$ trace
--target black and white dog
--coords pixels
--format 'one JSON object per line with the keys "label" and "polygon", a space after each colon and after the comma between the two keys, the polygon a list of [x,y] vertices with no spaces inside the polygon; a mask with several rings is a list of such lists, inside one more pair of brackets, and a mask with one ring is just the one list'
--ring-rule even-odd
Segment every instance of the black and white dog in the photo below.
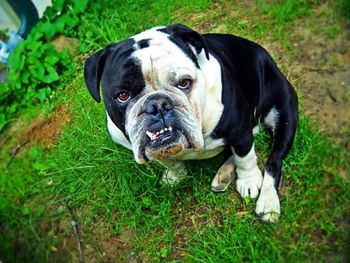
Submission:
{"label": "black and white dog", "polygon": [[[222,34],[200,34],[185,26],[176,24],[165,27],[157,27],[143,32],[121,42],[112,44],[94,54],[86,60],[84,71],[85,81],[91,95],[97,102],[101,102],[100,87],[101,82],[103,99],[107,114],[107,128],[112,140],[133,151],[135,160],[140,164],[154,160],[163,164],[167,169],[162,180],[173,184],[186,174],[184,160],[210,158],[228,147],[232,152],[232,156],[226,160],[213,179],[211,187],[213,191],[225,191],[233,179],[234,170],[237,175],[236,188],[242,197],[258,198],[256,212],[262,220],[272,222],[278,219],[280,212],[280,203],[278,193],[282,162],[292,146],[298,120],[297,97],[291,85],[282,74],[268,53],[261,46],[240,37]],[[257,158],[254,147],[253,129],[258,123],[262,123],[272,136],[272,151],[267,161],[263,177],[257,163]]]}

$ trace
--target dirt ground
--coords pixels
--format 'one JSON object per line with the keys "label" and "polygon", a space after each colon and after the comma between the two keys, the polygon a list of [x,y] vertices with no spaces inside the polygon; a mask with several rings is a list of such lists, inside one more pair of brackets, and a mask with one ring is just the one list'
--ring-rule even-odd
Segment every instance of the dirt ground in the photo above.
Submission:
{"label": "dirt ground", "polygon": [[[341,24],[340,33],[334,36],[332,30],[333,19],[329,6],[325,4],[317,8],[314,15],[297,21],[294,27],[290,29],[291,41],[296,50],[296,55],[295,60],[291,68],[291,75],[296,78],[300,78],[298,87],[302,94],[301,100],[302,104],[302,110],[314,120],[319,123],[321,127],[330,137],[334,142],[344,144],[349,150],[350,132],[350,36],[349,24]],[[334,26],[333,30],[338,30]]]}

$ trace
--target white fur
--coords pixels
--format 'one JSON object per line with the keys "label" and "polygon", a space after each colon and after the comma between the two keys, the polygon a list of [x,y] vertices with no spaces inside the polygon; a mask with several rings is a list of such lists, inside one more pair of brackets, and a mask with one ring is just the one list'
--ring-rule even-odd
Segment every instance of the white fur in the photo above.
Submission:
{"label": "white fur", "polygon": [[252,131],[254,136],[258,134],[260,132],[260,128],[258,125],[254,127]]}
{"label": "white fur", "polygon": [[256,210],[256,214],[260,216],[263,221],[270,222],[274,222],[278,220],[280,213],[280,203],[277,191],[276,190],[274,184],[274,179],[266,170],[265,172],[263,182],[260,195],[257,202]]}
{"label": "white fur", "polygon": [[168,35],[156,30],[158,30],[166,27],[164,26],[156,26],[158,27],[154,27],[139,33],[140,34],[137,34],[132,37],[136,42],[145,39],[149,39],[158,38],[160,33],[166,36]]}
{"label": "white fur", "polygon": [[215,149],[224,147],[225,143],[224,139],[220,138],[221,139],[213,139],[213,138],[209,136],[205,138],[204,137],[204,142],[205,146],[204,150],[213,150]]}
{"label": "white fur", "polygon": [[175,156],[171,159],[178,160],[194,160],[207,159],[215,156],[224,150],[224,146],[225,144],[223,139],[212,139],[211,137],[207,137],[204,141],[204,147],[201,149],[193,149],[191,148],[184,151],[181,155]]}
{"label": "white fur", "polygon": [[203,121],[202,128],[204,136],[207,136],[212,133],[212,132],[217,125],[222,115],[224,107],[222,103],[222,89],[221,68],[219,63],[211,54],[208,61],[203,51],[198,55],[198,60],[199,64],[204,76],[206,85],[206,97],[203,115]]}
{"label": "white fur", "polygon": [[237,190],[243,198],[246,197],[256,198],[259,194],[259,190],[261,186],[262,182],[262,175],[260,170],[257,164],[257,155],[256,157],[254,143],[250,151],[246,156],[242,157],[238,156],[232,148],[233,152],[234,161],[237,167],[236,171],[237,175],[236,188]]}
{"label": "white fur", "polygon": [[132,150],[132,147],[130,143],[126,138],[123,133],[113,122],[107,112],[106,111],[107,119],[107,129],[111,137],[111,138],[114,142],[119,144],[131,150]]}
{"label": "white fur", "polygon": [[275,133],[275,130],[278,123],[279,117],[279,113],[275,107],[273,107],[269,112],[264,119],[264,124],[271,128],[272,132]]}

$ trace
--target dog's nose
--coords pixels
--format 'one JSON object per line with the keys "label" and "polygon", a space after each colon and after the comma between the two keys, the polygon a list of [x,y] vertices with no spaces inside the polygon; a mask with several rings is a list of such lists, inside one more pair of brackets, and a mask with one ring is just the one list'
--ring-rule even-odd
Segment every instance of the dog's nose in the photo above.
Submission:
{"label": "dog's nose", "polygon": [[170,97],[164,96],[159,96],[159,94],[154,94],[153,96],[149,97],[145,104],[145,111],[148,115],[149,121],[149,131],[156,131],[160,130],[165,127],[173,127],[175,119],[174,109],[174,105]]}
{"label": "dog's nose", "polygon": [[162,114],[165,115],[165,114],[173,109],[173,105],[168,99],[153,97],[155,98],[151,99],[147,102],[145,111],[149,114],[154,115]]}

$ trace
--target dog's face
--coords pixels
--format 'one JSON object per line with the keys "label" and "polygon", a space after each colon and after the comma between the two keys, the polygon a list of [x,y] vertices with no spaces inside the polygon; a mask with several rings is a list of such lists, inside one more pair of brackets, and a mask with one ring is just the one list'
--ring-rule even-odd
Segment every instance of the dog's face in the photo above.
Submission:
{"label": "dog's face", "polygon": [[174,25],[167,27],[150,29],[120,43],[113,44],[94,54],[86,60],[84,72],[86,83],[90,93],[98,103],[101,99],[99,90],[100,82],[102,87],[103,100],[110,120],[124,135],[129,140],[136,161],[140,163],[153,160],[159,160],[176,157],[188,149],[198,149],[203,147],[202,121],[206,95],[206,80],[200,68],[201,61],[209,58],[207,46],[201,35],[182,25]]}

